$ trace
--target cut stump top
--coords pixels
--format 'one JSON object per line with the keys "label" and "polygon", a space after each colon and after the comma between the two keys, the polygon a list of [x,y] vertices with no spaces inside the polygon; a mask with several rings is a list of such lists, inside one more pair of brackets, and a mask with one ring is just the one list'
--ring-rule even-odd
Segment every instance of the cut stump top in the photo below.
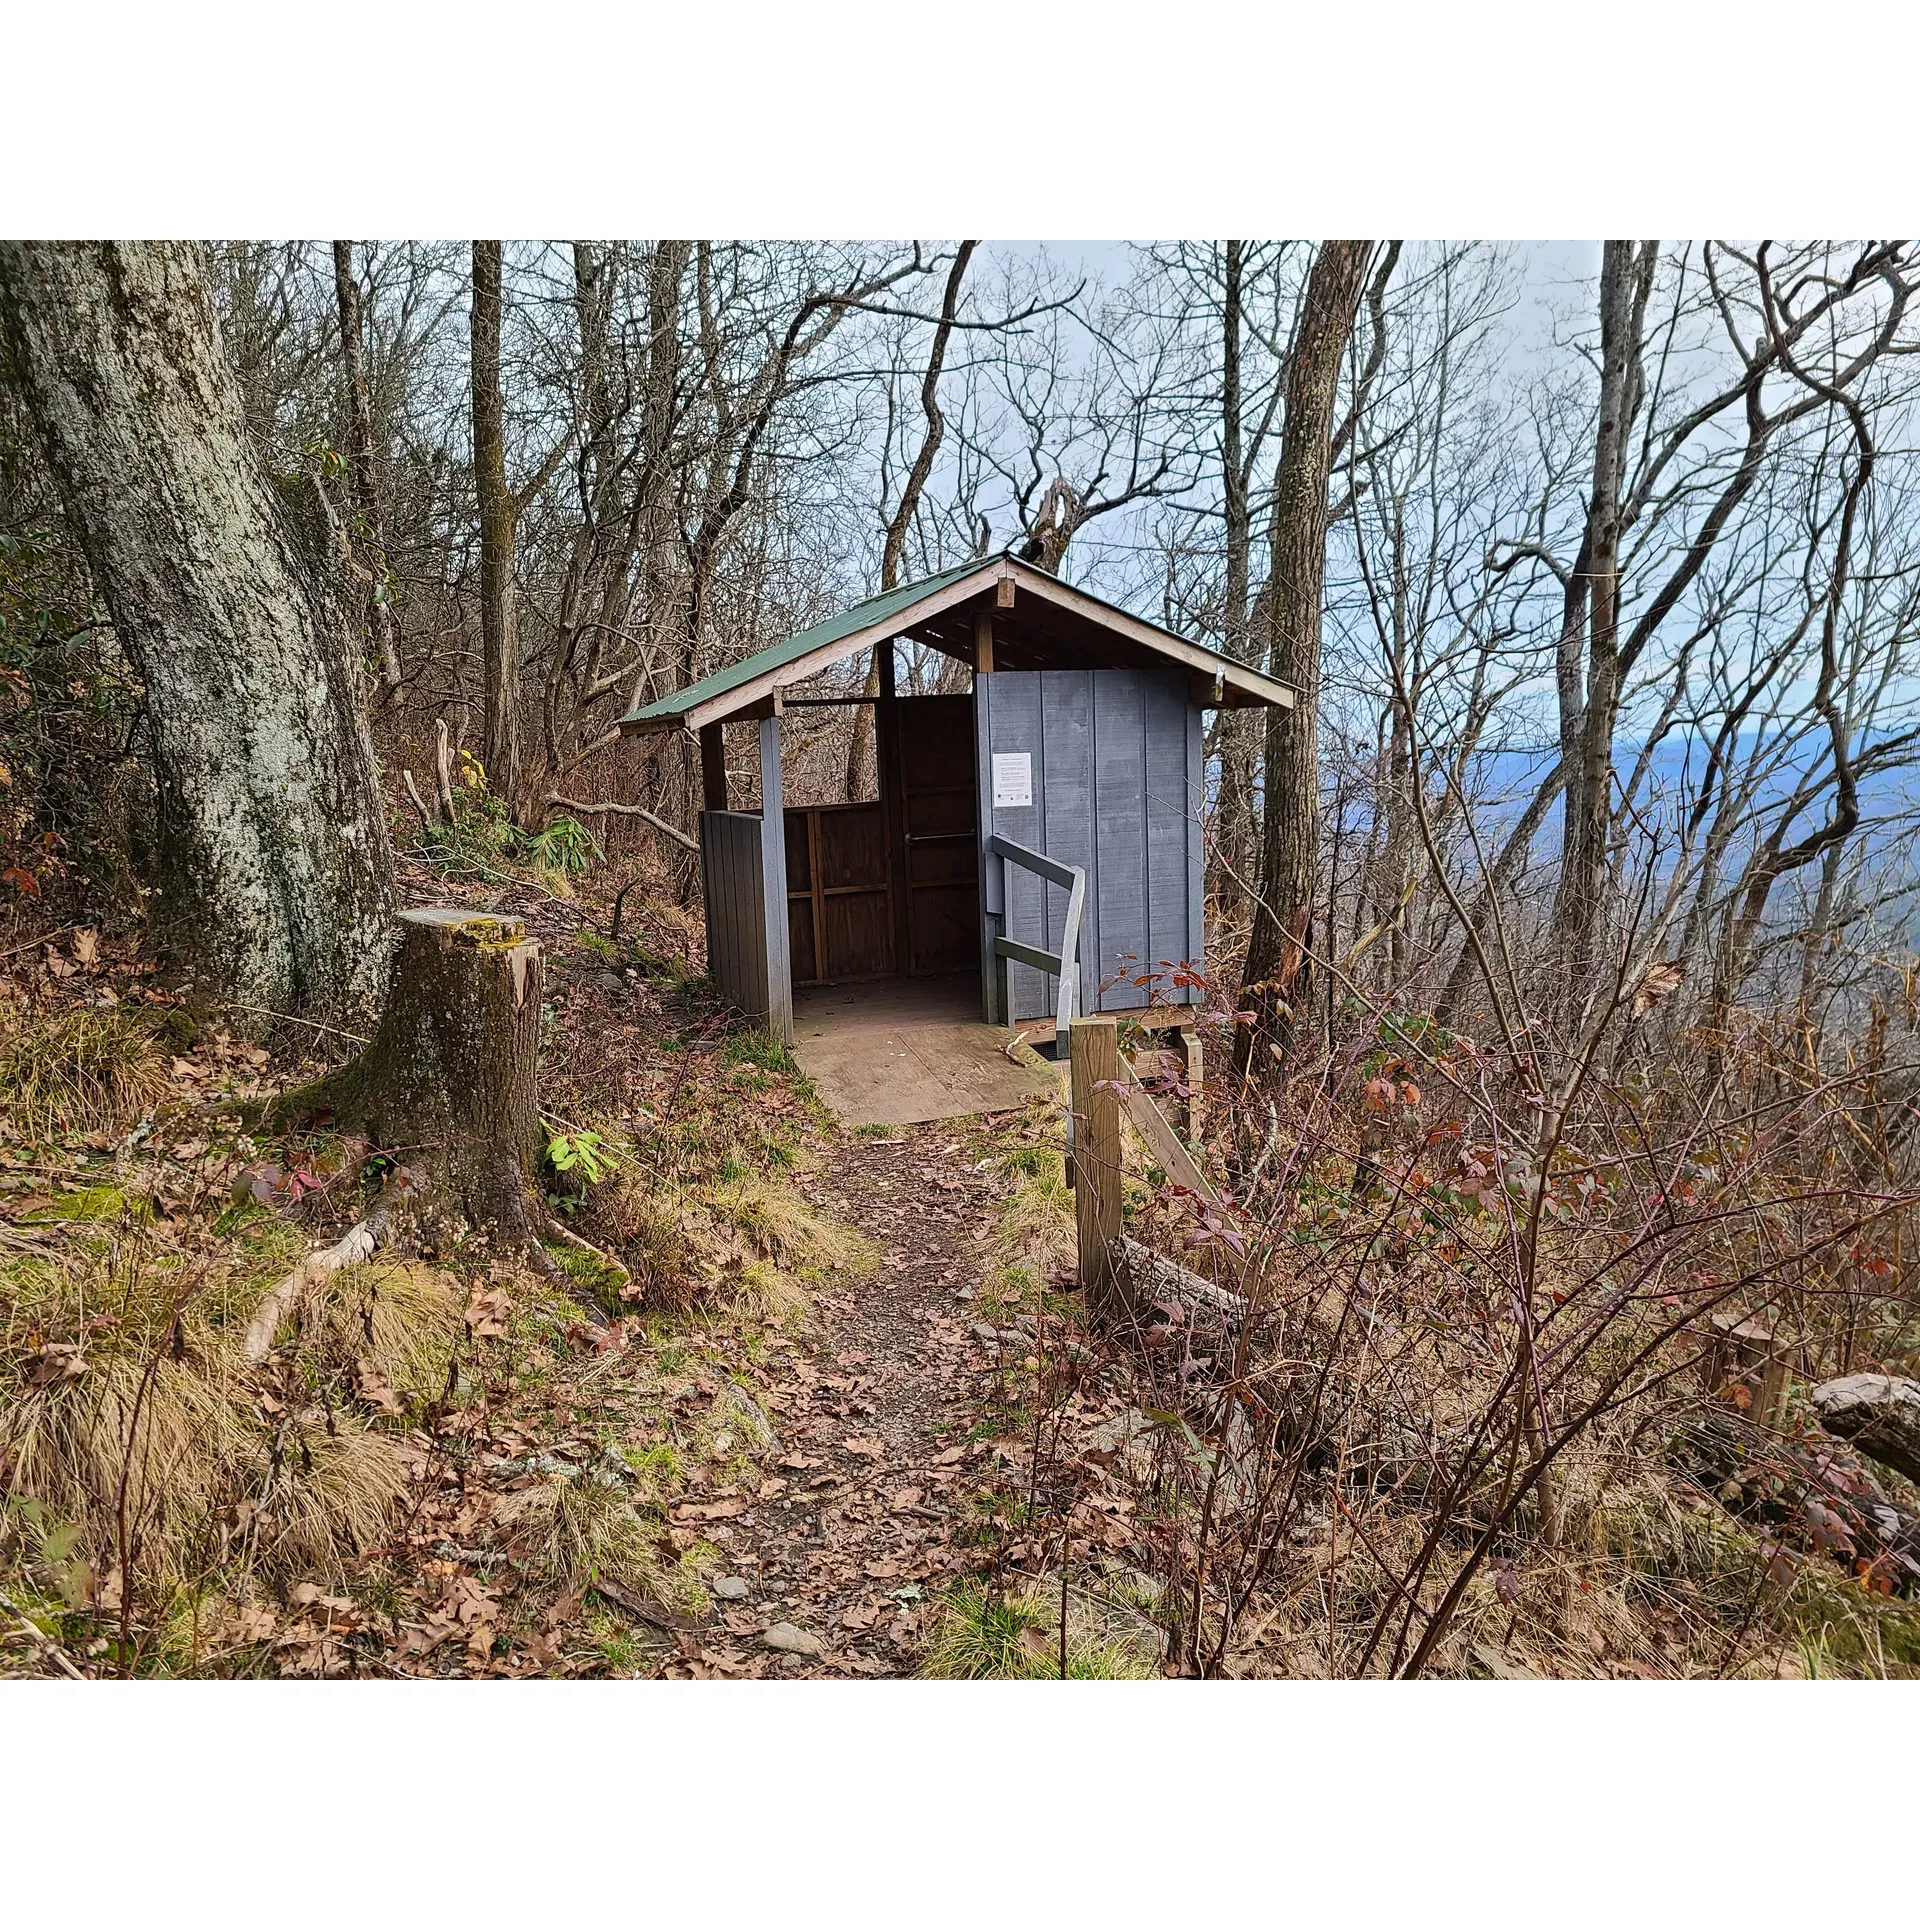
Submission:
{"label": "cut stump top", "polygon": [[451,907],[430,907],[403,910],[395,916],[400,923],[434,930],[469,940],[474,944],[492,946],[508,944],[524,938],[524,923],[520,918]]}

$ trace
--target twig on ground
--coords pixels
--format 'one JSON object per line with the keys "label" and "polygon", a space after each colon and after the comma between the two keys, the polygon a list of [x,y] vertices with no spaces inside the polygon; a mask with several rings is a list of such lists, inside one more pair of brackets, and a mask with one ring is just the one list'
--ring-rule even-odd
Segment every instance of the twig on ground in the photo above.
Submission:
{"label": "twig on ground", "polygon": [[365,1046],[368,1042],[366,1036],[335,1027],[327,1023],[277,1010],[237,1001],[226,1002],[237,1010],[308,1027]]}
{"label": "twig on ground", "polygon": [[0,960],[11,958],[40,946],[50,944],[72,930],[77,923],[70,923],[65,926],[0,952]]}
{"label": "twig on ground", "polygon": [[614,1256],[550,1217],[546,1224],[548,1230],[562,1240],[578,1249],[590,1253],[620,1274],[625,1281],[632,1283],[633,1276],[626,1266]]}
{"label": "twig on ground", "polygon": [[38,1645],[44,1648],[59,1667],[72,1679],[83,1680],[89,1678],[73,1665],[57,1642],[49,1636],[14,1602],[4,1594],[0,1594],[0,1606],[16,1619]]}

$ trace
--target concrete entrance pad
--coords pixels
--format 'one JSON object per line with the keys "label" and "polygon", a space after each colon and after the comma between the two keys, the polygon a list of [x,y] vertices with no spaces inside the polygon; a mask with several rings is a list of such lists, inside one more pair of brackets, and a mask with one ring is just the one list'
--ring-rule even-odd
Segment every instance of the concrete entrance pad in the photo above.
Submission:
{"label": "concrete entrance pad", "polygon": [[1017,1109],[1036,1096],[1055,1098],[1060,1086],[1058,1073],[1007,1053],[1008,1035],[981,1022],[979,978],[970,974],[930,980],[894,979],[797,990],[794,995],[792,1051],[802,1070],[813,1080],[823,1101],[848,1125],[901,1125]]}

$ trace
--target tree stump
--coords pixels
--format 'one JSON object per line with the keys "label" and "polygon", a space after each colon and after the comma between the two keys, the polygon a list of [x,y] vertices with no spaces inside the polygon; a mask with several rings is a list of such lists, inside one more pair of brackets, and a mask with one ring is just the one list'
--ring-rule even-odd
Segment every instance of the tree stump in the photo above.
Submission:
{"label": "tree stump", "polygon": [[309,1112],[330,1108],[338,1118],[364,1127],[374,1144],[456,1195],[469,1221],[487,1226],[549,1276],[559,1271],[541,1243],[534,1179],[540,1136],[536,1074],[543,990],[542,950],[517,919],[447,908],[405,910],[396,916],[399,935],[385,1011],[364,1053],[299,1096],[297,1106]]}

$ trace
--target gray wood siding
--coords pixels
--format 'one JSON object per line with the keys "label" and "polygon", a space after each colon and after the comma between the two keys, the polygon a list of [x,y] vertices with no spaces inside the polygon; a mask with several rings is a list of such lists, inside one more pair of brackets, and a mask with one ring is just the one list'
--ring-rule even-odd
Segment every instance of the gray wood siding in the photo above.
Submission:
{"label": "gray wood siding", "polygon": [[750,1015],[765,1016],[770,1005],[766,939],[761,816],[730,811],[702,813],[700,823],[709,975],[721,996]]}
{"label": "gray wood siding", "polygon": [[[1179,671],[1109,669],[1073,672],[995,673],[978,677],[982,827],[1088,871],[1088,909],[1080,952],[1087,1009],[1120,1012],[1156,1002],[1197,1000],[1195,990],[1171,988],[1163,969],[1203,963],[1204,929],[1201,847],[1201,719]],[[1058,950],[1067,896],[1016,868],[1007,876],[1006,931],[1013,937]],[[1055,977],[1016,962],[1008,964],[1010,1019],[1042,1018],[1055,1010]],[[1017,752],[1032,755],[1034,804],[1026,809],[992,806],[992,754]],[[1133,984],[1149,969],[1163,971],[1152,989]],[[987,909],[998,905],[998,886],[988,885]]]}

